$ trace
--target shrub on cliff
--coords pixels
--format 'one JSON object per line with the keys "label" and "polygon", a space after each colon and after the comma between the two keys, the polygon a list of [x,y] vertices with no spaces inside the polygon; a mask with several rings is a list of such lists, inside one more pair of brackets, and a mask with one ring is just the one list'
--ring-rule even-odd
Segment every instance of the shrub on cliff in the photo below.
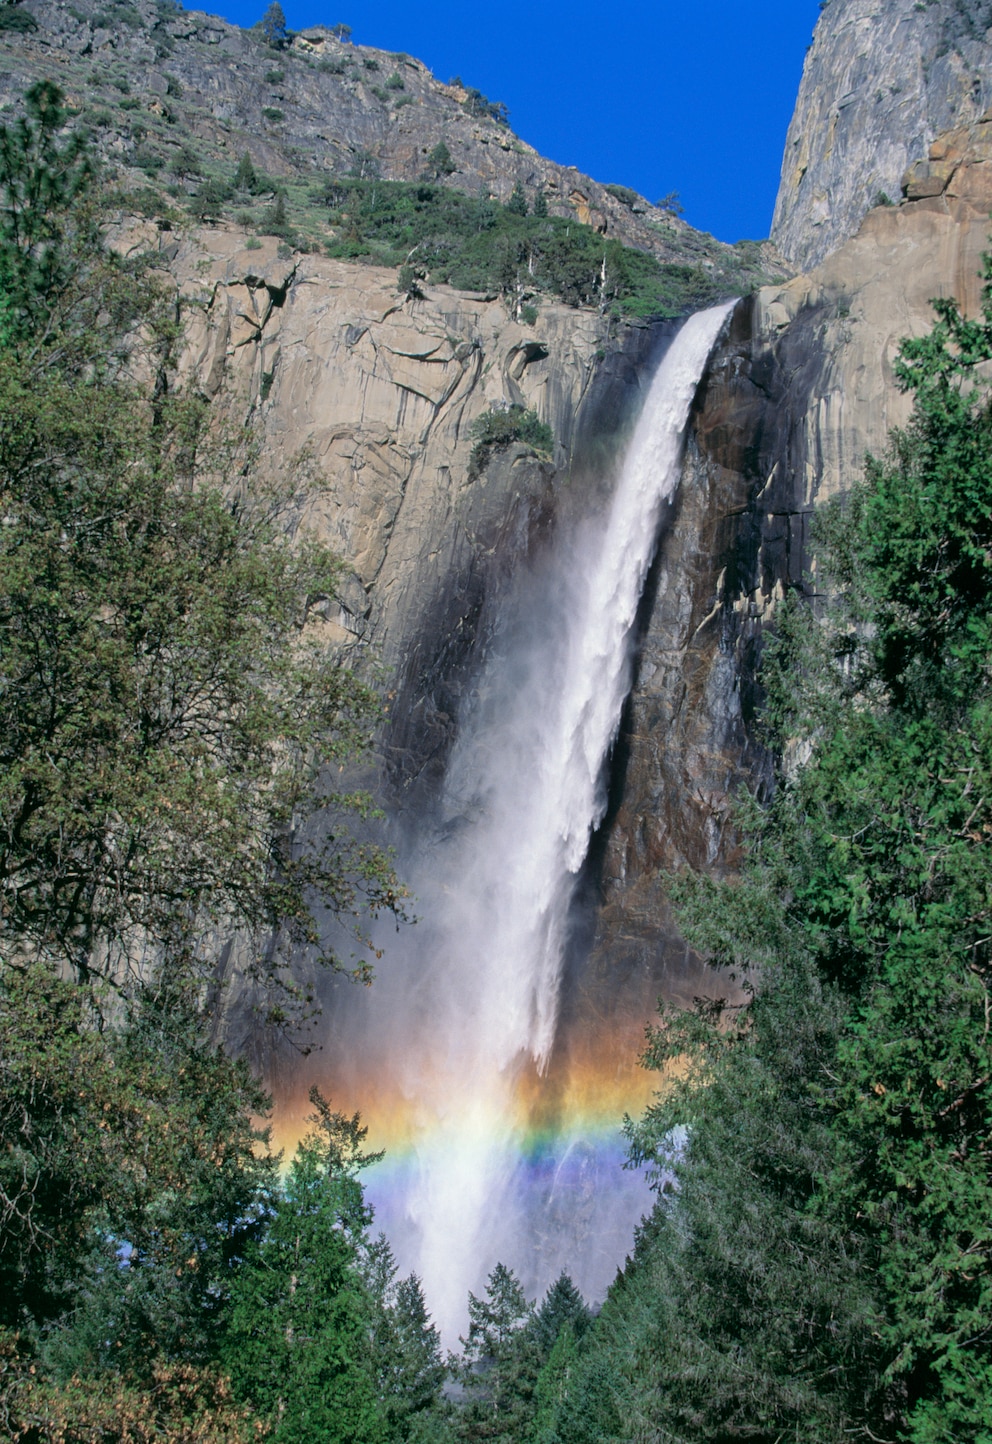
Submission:
{"label": "shrub on cliff", "polygon": [[554,437],[550,426],[539,418],[535,412],[515,404],[503,409],[494,409],[482,414],[473,422],[470,433],[474,441],[470,462],[470,474],[476,474],[484,469],[493,451],[503,449],[514,443],[522,443],[544,458],[550,458],[554,448]]}

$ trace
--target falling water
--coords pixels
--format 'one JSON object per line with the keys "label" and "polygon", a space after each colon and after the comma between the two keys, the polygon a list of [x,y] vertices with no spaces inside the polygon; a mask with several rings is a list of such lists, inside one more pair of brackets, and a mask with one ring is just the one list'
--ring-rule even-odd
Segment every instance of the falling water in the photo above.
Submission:
{"label": "falling water", "polygon": [[[611,500],[559,543],[530,600],[530,609],[497,638],[460,729],[444,787],[441,824],[417,839],[402,867],[416,898],[421,924],[396,944],[368,999],[369,1019],[347,1024],[356,1070],[364,1082],[366,1116],[374,1120],[376,1095],[403,1114],[408,1154],[391,1186],[379,1185],[378,1212],[403,1264],[422,1275],[434,1315],[450,1343],[465,1323],[467,1289],[478,1290],[497,1258],[520,1268],[534,1221],[520,1162],[527,1122],[520,1096],[538,1084],[553,1049],[569,909],[593,831],[605,816],[607,763],[631,680],[631,633],[664,508],[678,481],[684,428],[700,376],[729,306],[692,316],[669,348],[653,381]],[[542,1182],[544,1207],[553,1206],[556,1177],[582,1154],[582,1140],[565,1138]],[[560,1240],[558,1248],[544,1246],[543,1288],[563,1264],[588,1288],[591,1282]],[[647,1196],[640,1192],[624,1238],[605,1243],[611,1254],[598,1282],[602,1287],[624,1251]]]}

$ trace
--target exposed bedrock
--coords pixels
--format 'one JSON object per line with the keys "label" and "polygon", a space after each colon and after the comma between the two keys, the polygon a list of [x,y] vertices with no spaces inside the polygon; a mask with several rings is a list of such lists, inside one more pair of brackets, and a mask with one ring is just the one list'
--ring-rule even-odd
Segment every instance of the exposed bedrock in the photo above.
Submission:
{"label": "exposed bedrock", "polygon": [[862,474],[865,453],[883,451],[890,428],[906,423],[911,404],[894,384],[893,366],[902,337],[925,332],[932,322],[931,297],[953,296],[973,315],[979,306],[981,255],[988,245],[992,126],[981,123],[938,141],[959,157],[941,194],[871,210],[855,236],[813,272],[741,302],[703,380],[690,430],[680,497],[663,538],[644,607],[638,675],[614,762],[614,804],[595,859],[592,953],[577,975],[566,1008],[564,1048],[577,1047],[588,1018],[613,1018],[612,1037],[636,1037],[635,1019],[649,1017],[659,993],[681,1001],[727,989],[686,947],[670,911],[667,879],[686,864],[725,873],[736,865],[736,842],[729,818],[732,798],[740,786],[765,787],[771,770],[755,723],[759,696],[755,676],[763,632],[785,587],[801,583],[816,565],[809,549],[809,518],[819,501],[843,491]]}
{"label": "exposed bedrock", "polygon": [[954,127],[974,122],[992,103],[992,2],[986,0],[830,0],[824,5],[805,64],[799,95],[786,142],[772,234],[785,257],[804,270],[816,265],[857,230],[863,216],[882,194],[897,201],[903,174],[910,165],[925,158],[933,138]]}

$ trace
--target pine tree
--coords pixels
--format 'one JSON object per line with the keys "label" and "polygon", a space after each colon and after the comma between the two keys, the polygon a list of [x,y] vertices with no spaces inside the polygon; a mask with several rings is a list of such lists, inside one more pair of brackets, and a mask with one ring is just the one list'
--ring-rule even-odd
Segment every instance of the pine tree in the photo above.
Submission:
{"label": "pine tree", "polygon": [[528,203],[521,183],[517,182],[510,198],[506,203],[505,208],[509,213],[524,217],[528,214]]}
{"label": "pine tree", "polygon": [[258,177],[249,153],[245,151],[241,157],[237,168],[233,184],[236,190],[254,193],[258,186]]}
{"label": "pine tree", "polygon": [[72,231],[84,231],[84,241],[92,240],[91,222],[76,205],[91,182],[94,166],[81,136],[76,134],[60,144],[57,137],[66,120],[64,96],[51,80],[34,83],[25,94],[25,114],[12,126],[0,127],[0,349],[39,330],[74,277]]}
{"label": "pine tree", "polygon": [[332,1112],[325,1100],[313,1091],[312,1130],[298,1146],[284,1186],[273,1198],[271,1217],[262,1240],[251,1248],[233,1280],[223,1357],[237,1395],[248,1402],[270,1423],[274,1444],[295,1444],[303,1438],[315,1444],[384,1444],[388,1436],[369,1354],[367,1324],[371,1308],[358,1260],[370,1218],[356,1174],[374,1159],[360,1152],[365,1133],[358,1120]]}
{"label": "pine tree", "polygon": [[467,1401],[458,1422],[458,1438],[470,1441],[516,1437],[529,1417],[538,1368],[537,1348],[528,1327],[534,1313],[514,1272],[499,1262],[488,1277],[485,1296],[481,1299],[469,1292],[469,1334],[462,1339],[463,1353],[460,1370]]}
{"label": "pine tree", "polygon": [[259,28],[266,43],[273,48],[280,49],[287,43],[288,35],[286,18],[282,7],[278,0],[272,0],[259,23]]}

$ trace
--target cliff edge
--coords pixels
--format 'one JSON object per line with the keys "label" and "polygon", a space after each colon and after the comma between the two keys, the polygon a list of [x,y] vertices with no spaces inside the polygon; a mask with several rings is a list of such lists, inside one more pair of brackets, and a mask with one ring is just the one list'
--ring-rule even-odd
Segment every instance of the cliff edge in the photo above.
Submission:
{"label": "cliff edge", "polygon": [[819,265],[837,246],[855,234],[865,213],[881,200],[898,198],[901,179],[910,165],[924,158],[938,134],[975,121],[992,105],[992,2],[981,0],[827,0],[808,53],[795,111],[787,137],[771,236],[786,258],[804,271]]}

